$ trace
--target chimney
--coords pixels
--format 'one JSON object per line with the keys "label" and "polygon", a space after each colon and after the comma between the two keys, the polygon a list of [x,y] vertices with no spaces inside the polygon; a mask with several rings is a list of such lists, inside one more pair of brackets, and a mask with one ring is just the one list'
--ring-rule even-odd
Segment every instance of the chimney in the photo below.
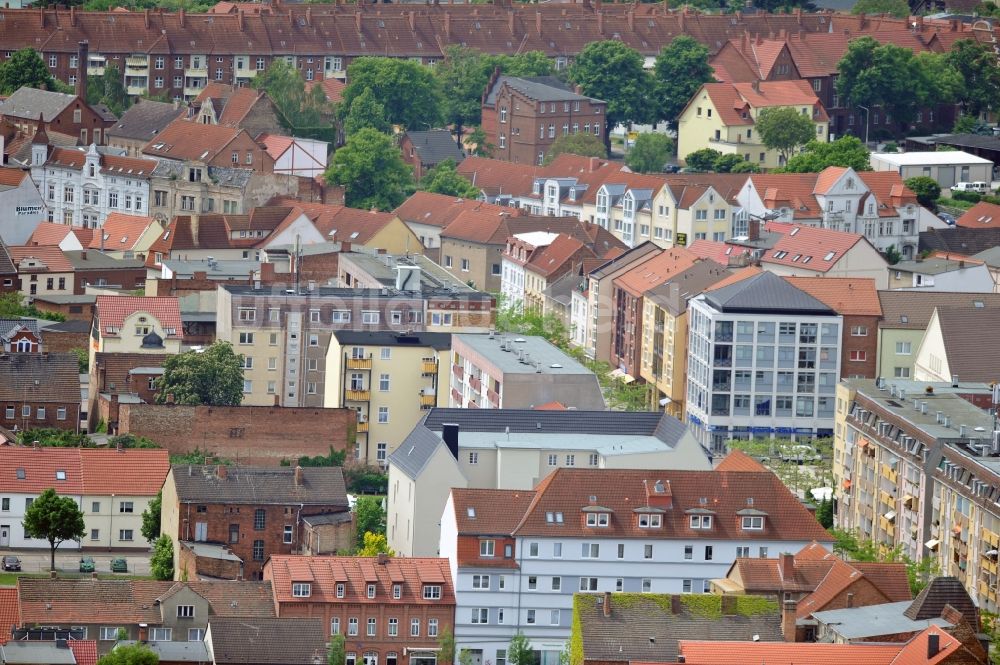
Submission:
{"label": "chimney", "polygon": [[411,31],[415,31],[415,11],[408,11],[408,19],[409,27]]}
{"label": "chimney", "polygon": [[790,553],[783,553],[779,555],[780,572],[782,580],[786,581],[793,580],[795,573],[795,568],[794,555]]}
{"label": "chimney", "polygon": [[89,43],[85,41],[78,42],[78,58],[76,88],[76,95],[86,101],[87,91],[87,72],[89,60]]}
{"label": "chimney", "polygon": [[940,650],[940,634],[932,633],[927,635],[927,658],[930,659],[937,655]]}
{"label": "chimney", "polygon": [[849,608],[853,608],[854,606],[854,593],[848,593],[846,597],[846,607]]}
{"label": "chimney", "polygon": [[177,14],[180,27],[183,28],[185,27],[185,11],[182,7],[181,9],[179,9]]}
{"label": "chimney", "polygon": [[75,7],[70,7],[70,23],[71,27],[75,27],[76,25],[76,20]]}
{"label": "chimney", "polygon": [[724,616],[731,616],[737,614],[737,597],[734,595],[726,594],[721,596],[720,600],[721,602],[721,614]]}
{"label": "chimney", "polygon": [[144,10],[144,26],[147,31],[150,27],[150,11],[148,8]]}
{"label": "chimney", "polygon": [[216,475],[219,480],[226,480],[228,476],[228,467],[223,464],[218,464],[216,467]]}
{"label": "chimney", "polygon": [[200,247],[199,236],[200,219],[197,213],[189,216],[190,224],[190,232],[193,244],[197,247]]}
{"label": "chimney", "polygon": [[602,610],[603,611],[603,615],[606,619],[611,616],[611,601],[612,595],[610,591],[605,591],[604,594]]}
{"label": "chimney", "polygon": [[760,238],[760,219],[750,218],[748,222],[748,240],[753,241],[758,241]]}
{"label": "chimney", "polygon": [[444,423],[442,426],[442,439],[455,459],[458,460],[458,443],[460,426],[456,423]]}
{"label": "chimney", "polygon": [[237,11],[238,23],[238,27],[240,32],[244,32],[245,30],[244,15],[242,11]]}
{"label": "chimney", "polygon": [[378,552],[376,559],[376,563],[380,565],[386,565],[389,559],[389,555],[383,552]]}
{"label": "chimney", "polygon": [[297,488],[303,486],[303,468],[297,464],[294,470],[294,483]]}
{"label": "chimney", "polygon": [[540,36],[542,31],[542,17],[541,13],[536,11],[535,18],[535,25],[537,34]]}
{"label": "chimney", "polygon": [[670,598],[671,614],[676,615],[681,614],[681,600],[680,596],[675,594],[671,594]]}
{"label": "chimney", "polygon": [[[311,7],[307,6],[305,16],[306,25],[311,28]],[[413,29],[412,26],[412,22],[411,25],[411,30]]]}
{"label": "chimney", "polygon": [[599,34],[603,36],[603,12],[597,10],[596,14],[597,18],[597,30]]}
{"label": "chimney", "polygon": [[793,600],[784,600],[782,610],[781,625],[783,637],[786,642],[796,642],[796,615],[797,601]]}
{"label": "chimney", "polygon": [[634,21],[635,15],[634,10],[631,9],[627,11],[627,21],[629,32],[634,32]]}
{"label": "chimney", "polygon": [[516,17],[515,13],[512,9],[508,9],[507,15],[508,29],[512,34],[515,32],[515,17]]}

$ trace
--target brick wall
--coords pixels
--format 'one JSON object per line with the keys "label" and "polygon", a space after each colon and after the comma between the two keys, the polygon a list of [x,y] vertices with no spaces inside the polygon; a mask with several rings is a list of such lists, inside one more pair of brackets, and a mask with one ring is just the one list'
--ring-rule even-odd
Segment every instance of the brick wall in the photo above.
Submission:
{"label": "brick wall", "polygon": [[325,554],[335,554],[339,551],[352,549],[355,544],[355,526],[352,518],[338,524],[323,524],[312,527],[306,526],[303,532],[303,546],[307,548],[307,553],[312,555]]}
{"label": "brick wall", "polygon": [[38,310],[44,312],[55,313],[64,315],[69,320],[84,320],[88,321],[92,320],[96,307],[95,303],[78,303],[70,304],[49,302],[43,299],[37,299],[32,302]]}
{"label": "brick wall", "polygon": [[[104,285],[116,287],[120,287],[125,290],[134,290],[142,288],[146,280],[146,268],[141,266],[136,268],[121,268],[101,269],[95,268],[77,269],[74,284],[74,295],[85,295],[87,284],[96,285]],[[86,252],[83,252],[83,260],[86,260]]]}
{"label": "brick wall", "polygon": [[203,557],[199,557],[189,548],[180,543],[178,551],[178,568],[175,572],[175,579],[184,579],[195,580],[199,579],[199,575],[217,579],[230,580],[237,580],[241,574],[241,567],[239,563],[233,561]]}
{"label": "brick wall", "polygon": [[74,349],[87,349],[89,345],[89,332],[67,332],[46,330],[43,337],[42,342],[45,351],[52,353],[67,353]]}
{"label": "brick wall", "polygon": [[[843,327],[841,369],[841,378],[860,377],[872,379],[876,377],[876,367],[878,356],[878,317],[845,315],[843,319]],[[852,330],[859,327],[864,329],[865,335],[852,335]],[[863,357],[864,361],[851,360],[853,351],[854,357]]]}
{"label": "brick wall", "polygon": [[327,455],[331,446],[336,450],[347,450],[349,431],[356,421],[355,412],[349,409],[270,407],[219,407],[140,404],[122,404],[119,409],[119,432],[145,436],[167,448],[172,453],[183,453],[199,448],[220,457],[237,461],[241,464],[277,466],[282,459],[294,460],[301,456]]}

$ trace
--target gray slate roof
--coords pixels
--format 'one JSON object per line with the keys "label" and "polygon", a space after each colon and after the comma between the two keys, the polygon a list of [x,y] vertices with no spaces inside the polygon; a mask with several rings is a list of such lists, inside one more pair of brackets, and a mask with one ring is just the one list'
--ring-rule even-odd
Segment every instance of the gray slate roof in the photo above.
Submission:
{"label": "gray slate roof", "polygon": [[[150,641],[143,644],[159,656],[160,661],[171,662],[181,662],[206,663],[211,661],[205,642],[201,641]],[[134,641],[121,641],[116,643],[116,646],[128,646],[138,644]]]}
{"label": "gray slate roof", "polygon": [[773,273],[766,271],[711,292],[705,295],[705,300],[717,310],[725,312],[768,312],[788,314],[801,313],[817,315],[835,313],[828,306]]}
{"label": "gray slate roof", "polygon": [[[780,613],[776,610],[748,616],[741,614],[729,614],[718,617],[701,616],[689,611],[681,601],[678,614],[673,613],[669,602],[657,602],[663,596],[644,598],[632,593],[628,603],[616,602],[616,594],[611,594],[611,617],[603,616],[603,608],[595,603],[601,596],[585,595],[577,602],[583,638],[583,652],[586,660],[603,661],[627,661],[674,662],[678,658],[677,640],[750,641],[757,634],[762,642],[783,642]],[[718,598],[721,605],[721,596],[699,598]]]}
{"label": "gray slate roof", "polygon": [[0,106],[0,114],[12,117],[37,120],[40,112],[45,123],[51,121],[77,99],[76,95],[46,91],[33,88],[22,87],[9,96]]}
{"label": "gray slate roof", "polygon": [[566,83],[553,76],[529,77],[500,76],[488,93],[485,105],[489,107],[495,106],[496,94],[505,82],[512,88],[532,99],[542,102],[569,101],[579,101],[592,99],[586,96],[578,94],[569,88]]}
{"label": "gray slate roof", "polygon": [[171,103],[141,100],[125,111],[117,123],[105,132],[111,138],[117,138],[147,141],[153,138],[166,126],[184,112],[184,108],[177,108]]}
{"label": "gray slate roof", "polygon": [[[937,312],[949,368],[951,373],[966,381],[979,381],[990,383],[1000,380],[1000,335],[996,334],[1000,327],[1000,307],[938,307]],[[984,331],[993,331],[984,335]]]}
{"label": "gray slate roof", "polygon": [[219,479],[216,465],[175,465],[171,470],[181,503],[199,502],[212,503],[298,504],[334,506],[348,506],[346,488],[341,467],[302,468],[303,484],[299,488],[294,485],[294,469],[290,467],[267,468],[261,467],[231,467],[227,469],[227,478]]}
{"label": "gray slate roof", "polygon": [[418,424],[409,434],[400,445],[389,457],[389,462],[394,465],[410,478],[417,478],[436,451],[438,446],[444,445],[439,435],[429,429],[423,424]]}
{"label": "gray slate roof", "polygon": [[448,159],[453,159],[457,165],[465,158],[465,153],[457,144],[450,131],[443,129],[436,129],[428,131],[410,131],[406,133],[420,158],[422,164],[436,165]]}
{"label": "gray slate roof", "polygon": [[935,577],[918,595],[904,613],[909,618],[915,620],[940,617],[946,605],[950,605],[961,613],[974,627],[978,627],[979,610],[959,579],[948,575],[947,577]]}
{"label": "gray slate roof", "polygon": [[359,331],[341,330],[332,333],[342,345],[373,346],[404,346],[430,347],[439,350],[445,350],[451,347],[451,333],[417,332],[405,334],[388,331]]}
{"label": "gray slate roof", "polygon": [[36,402],[79,403],[81,398],[78,360],[75,354],[50,353],[46,355],[36,354],[16,354],[0,355],[0,400]]}
{"label": "gray slate roof", "polygon": [[[98,270],[121,269],[140,269],[144,267],[144,262],[139,259],[118,259],[98,251],[90,250],[70,250],[62,252],[76,270]],[[86,251],[86,258],[83,257]]]}
{"label": "gray slate roof", "polygon": [[271,618],[267,619],[211,619],[209,623],[214,661],[217,665],[246,663],[284,665],[314,665],[317,657],[321,663],[326,661],[326,632],[323,619],[312,619]]}
{"label": "gray slate roof", "polygon": [[1000,294],[947,292],[933,291],[909,290],[905,291],[880,291],[878,295],[883,312],[883,318],[878,327],[920,330],[926,330],[935,308],[940,307],[964,307],[970,309],[976,308],[978,303],[982,303],[983,307],[1000,308]]}
{"label": "gray slate roof", "polygon": [[5,244],[0,237],[0,275],[17,274],[17,270],[13,264],[8,252]]}
{"label": "gray slate roof", "polygon": [[23,327],[27,329],[38,337],[39,333],[38,322],[34,319],[0,319],[0,339],[7,339],[13,330]]}
{"label": "gray slate roof", "polygon": [[975,228],[953,227],[945,229],[931,229],[920,232],[919,243],[919,251],[930,250],[938,250],[948,252],[953,252],[967,256],[976,254],[1000,245],[1000,227],[994,228]]}
{"label": "gray slate roof", "polygon": [[910,607],[912,600],[899,602],[816,612],[812,615],[815,620],[828,626],[842,638],[850,640],[921,631],[931,625],[950,627],[951,623],[939,617],[915,620],[908,617],[903,613]]}
{"label": "gray slate roof", "polygon": [[729,273],[725,267],[711,260],[704,260],[696,263],[688,269],[677,274],[665,282],[645,292],[644,297],[665,309],[675,316],[686,311],[688,300],[703,292],[708,287],[724,279]]}
{"label": "gray slate roof", "polygon": [[67,647],[59,647],[56,642],[22,641],[11,641],[1,647],[3,655],[3,662],[13,665],[74,665],[76,661],[72,651]]}

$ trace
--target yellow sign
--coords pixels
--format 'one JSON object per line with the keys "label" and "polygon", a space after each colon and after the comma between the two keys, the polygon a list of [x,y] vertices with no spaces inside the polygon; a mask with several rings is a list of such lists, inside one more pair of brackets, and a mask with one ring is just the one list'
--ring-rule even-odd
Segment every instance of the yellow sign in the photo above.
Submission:
{"label": "yellow sign", "polygon": [[634,141],[638,138],[639,134],[638,132],[633,131],[628,133],[628,138],[630,141]]}
{"label": "yellow sign", "polygon": [[681,246],[687,246],[687,233],[676,233],[676,245]]}

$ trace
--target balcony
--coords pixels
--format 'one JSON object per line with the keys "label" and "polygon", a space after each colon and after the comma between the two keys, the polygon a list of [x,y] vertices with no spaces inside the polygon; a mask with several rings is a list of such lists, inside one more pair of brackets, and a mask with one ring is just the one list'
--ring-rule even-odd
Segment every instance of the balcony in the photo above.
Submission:
{"label": "balcony", "polygon": [[420,403],[422,407],[432,407],[436,405],[436,395],[432,394],[420,394]]}
{"label": "balcony", "polygon": [[465,375],[463,367],[456,365],[452,366],[452,372],[456,378],[460,380],[464,380]]}
{"label": "balcony", "polygon": [[371,370],[373,363],[371,356],[367,358],[349,358],[347,361],[347,368],[353,370]]}
{"label": "balcony", "polygon": [[148,90],[147,86],[145,84],[141,85],[136,85],[131,83],[125,87],[128,95],[134,96],[146,94]]}
{"label": "balcony", "polygon": [[421,370],[423,374],[436,374],[438,370],[438,365],[436,360],[432,359],[422,359]]}
{"label": "balcony", "polygon": [[365,402],[370,401],[370,390],[346,390],[346,401]]}
{"label": "balcony", "polygon": [[248,68],[240,68],[238,67],[235,71],[235,78],[239,80],[240,79],[254,79],[259,72],[257,70]]}
{"label": "balcony", "polygon": [[487,389],[487,397],[490,402],[494,407],[499,408],[500,404],[500,398],[499,394],[491,389]]}
{"label": "balcony", "polygon": [[464,401],[461,393],[456,389],[452,387],[451,394],[452,399],[458,404],[461,405]]}
{"label": "balcony", "polygon": [[476,377],[470,376],[468,380],[469,386],[477,393],[482,393],[482,384],[480,380]]}
{"label": "balcony", "polygon": [[369,431],[369,424],[366,419],[365,421],[358,421],[356,431],[359,433],[365,433]]}
{"label": "balcony", "polygon": [[147,75],[149,67],[148,58],[144,56],[131,56],[126,57],[125,70],[125,75]]}

